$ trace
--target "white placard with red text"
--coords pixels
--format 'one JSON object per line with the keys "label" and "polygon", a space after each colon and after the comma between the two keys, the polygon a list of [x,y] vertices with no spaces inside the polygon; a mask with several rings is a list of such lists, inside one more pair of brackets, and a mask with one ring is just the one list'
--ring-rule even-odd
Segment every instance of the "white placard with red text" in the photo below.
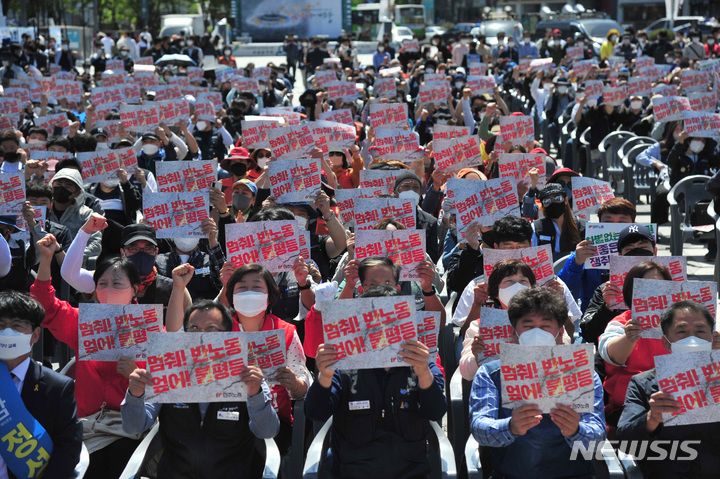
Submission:
{"label": "white placard with red text", "polygon": [[522,115],[514,116],[501,116],[499,119],[500,123],[500,137],[503,144],[509,142],[513,145],[523,145],[534,140],[534,125],[532,116]]}
{"label": "white placard with red text", "polygon": [[310,128],[308,125],[291,125],[289,126],[273,129],[268,129],[266,132],[270,147],[274,157],[280,160],[296,158],[309,157],[315,147],[314,137]]}
{"label": "white placard with red text", "polygon": [[162,161],[156,163],[156,178],[159,192],[186,192],[203,191],[212,186],[212,183],[217,180],[217,161],[213,160],[204,160],[200,161]]}
{"label": "white placard with red text", "polygon": [[531,179],[529,175],[529,171],[534,168],[538,168],[538,182],[536,186],[538,190],[542,190],[546,183],[545,155],[541,154],[505,153],[500,153],[498,159],[498,165],[501,178],[515,178],[518,186],[522,185],[527,188],[531,186]]}
{"label": "white placard with red text", "polygon": [[104,181],[109,181],[118,179],[116,174],[119,169],[124,169],[129,176],[137,170],[137,156],[131,147],[115,150],[99,150],[92,152],[83,152],[75,154],[83,169],[82,174],[83,180],[85,184],[98,183]]}
{"label": "white placard with red text", "polygon": [[392,78],[378,78],[375,82],[373,86],[375,91],[375,96],[378,98],[395,98],[397,94],[395,79],[391,77]]}
{"label": "white placard with red text", "polygon": [[354,126],[354,122],[351,110],[347,109],[339,109],[337,110],[332,110],[324,112],[319,115],[319,119],[322,120],[330,121]]}
{"label": "white placard with red text", "polygon": [[434,311],[416,311],[417,318],[418,340],[428,347],[430,356],[430,361],[437,363],[435,355],[438,353],[439,336],[441,323],[441,313]]}
{"label": "white placard with red text", "polygon": [[375,145],[370,149],[371,153],[375,158],[399,160],[405,162],[411,162],[422,157],[423,151],[419,145],[419,138],[416,132],[399,129],[380,128],[375,131],[376,135]]}
{"label": "white placard with red text", "polygon": [[369,198],[359,202],[355,202],[354,220],[356,231],[363,229],[372,229],[375,224],[382,219],[387,218],[393,219],[403,224],[408,229],[412,229],[416,228],[416,209],[417,203],[414,199],[394,198]]}
{"label": "white placard with red text", "polygon": [[355,238],[355,259],[359,261],[372,256],[382,256],[390,258],[396,266],[400,268],[400,281],[419,281],[420,277],[416,268],[425,261],[425,244],[426,236],[424,230],[363,230],[356,231]]}
{"label": "white placard with red text", "polygon": [[433,128],[433,141],[442,140],[447,140],[459,137],[468,136],[472,133],[469,127],[463,126],[453,126],[436,124]]}
{"label": "white placard with red text", "polygon": [[0,173],[0,212],[3,214],[20,214],[26,199],[25,192],[25,174],[21,171],[16,173]]}
{"label": "white placard with red text", "polygon": [[495,264],[505,259],[515,259],[520,260],[527,264],[533,271],[535,275],[537,284],[542,285],[554,278],[552,249],[550,245],[543,245],[543,246],[524,248],[515,250],[504,250],[487,248],[483,250],[485,278],[489,278]]}
{"label": "white placard with red text", "polygon": [[683,112],[683,120],[684,129],[691,137],[714,138],[720,137],[720,114],[705,112],[687,112]]}
{"label": "white placard with red text", "polygon": [[312,204],[314,199],[321,190],[321,171],[320,160],[315,158],[304,159],[275,161],[268,164],[268,174],[270,183],[271,195],[275,198],[277,203],[283,203],[306,202]]}
{"label": "white placard with red text", "polygon": [[266,119],[250,120],[246,119],[242,120],[242,128],[243,144],[248,148],[259,148],[270,149],[270,143],[267,136],[267,131],[271,129],[276,129],[280,127],[281,118],[273,117],[261,117]]}
{"label": "white placard with red text", "polygon": [[360,171],[360,188],[373,192],[368,197],[383,195],[392,195],[394,192],[394,188],[397,177],[402,174],[405,170],[372,170],[364,169]]}
{"label": "white placard with red text", "polygon": [[609,182],[583,177],[573,178],[572,185],[572,194],[573,210],[579,214],[588,216],[597,212],[600,205],[610,199],[614,198],[613,190]]}
{"label": "white placard with red text", "polygon": [[227,259],[236,267],[252,263],[260,264],[273,273],[293,271],[293,266],[300,253],[299,227],[297,220],[285,220],[283,221],[273,221],[234,223],[226,225],[226,243]]}
{"label": "white placard with red text", "polygon": [[480,365],[499,358],[500,353],[503,344],[512,343],[514,340],[514,331],[509,320],[507,310],[485,307],[481,307],[479,321],[478,335],[482,340],[484,344],[484,349],[477,356],[477,363]]}
{"label": "white placard with red text", "polygon": [[482,226],[492,226],[495,221],[506,216],[520,216],[516,182],[514,178],[499,178],[488,180],[465,180],[452,184],[457,186],[453,193],[457,224],[457,233],[459,242],[465,242],[465,231],[469,225],[475,222]]}
{"label": "white placard with red text", "polygon": [[354,226],[354,213],[355,203],[358,199],[365,198],[373,198],[375,195],[370,188],[355,188],[351,189],[339,189],[335,191],[335,200],[336,200],[339,212],[339,219],[346,227]]}
{"label": "white placard with red text", "polygon": [[[610,270],[609,281],[613,283],[622,291],[623,286],[628,273],[631,269],[639,263],[646,261],[650,261],[667,267],[671,275],[672,280],[680,282],[687,281],[687,258],[683,256],[610,256]],[[613,304],[608,304],[608,309],[629,309],[620,295]]]}
{"label": "white placard with red text", "polygon": [[316,147],[321,149],[325,155],[330,149],[348,149],[355,143],[356,137],[356,131],[354,126],[329,121],[320,120],[309,123],[315,143]]}
{"label": "white placard with red text", "polygon": [[128,305],[114,304],[80,303],[78,317],[78,361],[116,361],[123,356],[141,360],[146,358],[148,333],[161,332],[163,328],[163,306],[158,304],[132,304]]}
{"label": "white placard with red text", "polygon": [[374,128],[401,128],[408,124],[408,113],[407,104],[403,103],[376,103],[369,104],[369,117],[370,125]]}
{"label": "white placard with red text", "polygon": [[[585,230],[585,240],[591,241],[596,248],[596,254],[585,261],[584,265],[586,269],[610,269],[610,256],[618,256],[617,243],[619,237],[619,233],[630,225],[626,223],[597,223],[587,222]],[[656,224],[638,224],[641,226],[647,227],[651,232],[657,241]]]}
{"label": "white placard with red text", "polygon": [[443,170],[453,171],[468,167],[476,166],[482,163],[479,137],[475,135],[471,135],[466,137],[458,137],[447,140],[441,140],[433,139],[433,151],[436,169]]}
{"label": "white placard with red text", "polygon": [[672,97],[652,98],[653,113],[655,121],[664,122],[674,121],[683,119],[683,111],[692,111],[688,97],[670,96]]}
{"label": "white placard with red text", "polygon": [[208,191],[201,191],[178,193],[152,193],[146,191],[143,196],[143,214],[147,223],[151,224],[156,231],[157,238],[165,238],[208,237],[202,232],[201,223],[208,218],[208,213],[210,205]]}

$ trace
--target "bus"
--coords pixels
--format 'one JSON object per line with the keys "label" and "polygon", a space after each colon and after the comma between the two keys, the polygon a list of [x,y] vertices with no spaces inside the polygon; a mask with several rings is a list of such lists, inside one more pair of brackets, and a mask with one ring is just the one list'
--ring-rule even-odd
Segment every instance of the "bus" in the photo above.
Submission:
{"label": "bus", "polygon": [[409,28],[421,38],[423,38],[425,26],[428,25],[425,7],[421,4],[408,4],[398,5],[396,4],[394,8],[394,23],[399,26],[405,26]]}
{"label": "bus", "polygon": [[387,8],[382,8],[384,7],[377,3],[372,4],[366,3],[356,5],[351,7],[352,19],[352,30],[354,38],[359,41],[375,41],[382,23],[387,20],[388,14]]}

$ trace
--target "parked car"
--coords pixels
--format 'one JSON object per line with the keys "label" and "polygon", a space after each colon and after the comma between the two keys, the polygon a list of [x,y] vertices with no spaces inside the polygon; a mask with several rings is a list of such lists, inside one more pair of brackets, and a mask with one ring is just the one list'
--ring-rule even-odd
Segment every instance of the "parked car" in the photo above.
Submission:
{"label": "parked car", "polygon": [[425,29],[425,37],[428,41],[435,35],[441,35],[441,36],[447,31],[444,27],[438,26],[433,26],[427,26]]}
{"label": "parked car", "polygon": [[594,53],[599,56],[601,46],[606,40],[607,34],[610,30],[615,29],[622,33],[625,29],[616,21],[611,19],[599,18],[579,18],[576,20],[555,20],[541,21],[536,25],[534,38],[537,40],[544,38],[546,29],[554,30],[559,29],[562,33],[563,39],[574,38],[578,32],[586,42],[593,45]]}
{"label": "parked car", "polygon": [[672,29],[677,26],[688,24],[693,20],[700,22],[704,21],[706,19],[704,17],[696,16],[679,16],[681,17],[676,17],[674,21],[666,17],[657,20],[652,23],[643,29],[649,34],[653,31],[663,29]]}
{"label": "parked car", "polygon": [[[480,35],[484,35],[486,38],[486,44],[492,46],[497,45],[497,32],[505,32],[506,38],[512,37],[514,28],[519,22],[512,20],[494,20],[492,21],[483,22],[480,26],[474,28],[471,32],[475,38]],[[519,38],[522,38],[523,31],[521,26],[518,34]]]}
{"label": "parked car", "polygon": [[458,23],[442,34],[443,42],[446,43],[452,38],[458,39],[461,34],[466,33],[470,33],[472,29],[478,25],[478,23]]}
{"label": "parked car", "polygon": [[[698,21],[698,27],[702,35],[703,39],[708,36],[713,34],[712,33],[713,28],[719,27],[720,23],[704,21]],[[676,22],[676,25],[673,29],[674,32],[682,32],[686,37],[692,28],[690,23],[685,23],[679,26]]]}

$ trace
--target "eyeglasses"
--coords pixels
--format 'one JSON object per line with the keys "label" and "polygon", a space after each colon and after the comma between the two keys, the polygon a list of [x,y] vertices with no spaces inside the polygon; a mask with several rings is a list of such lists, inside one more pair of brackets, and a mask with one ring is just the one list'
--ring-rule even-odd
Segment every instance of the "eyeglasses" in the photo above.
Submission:
{"label": "eyeglasses", "polygon": [[336,151],[332,151],[328,153],[328,156],[336,156],[343,157],[344,155],[344,153]]}
{"label": "eyeglasses", "polygon": [[552,203],[563,203],[566,197],[562,194],[557,194],[542,199],[542,204],[544,207],[548,207]]}
{"label": "eyeglasses", "polygon": [[557,183],[563,187],[564,188],[571,188],[571,181],[567,181],[559,180],[554,182]]}
{"label": "eyeglasses", "polygon": [[197,326],[191,326],[189,327],[184,331],[189,332],[218,332],[225,331],[213,325],[211,325],[203,329],[201,329]]}
{"label": "eyeglasses", "polygon": [[399,192],[410,190],[414,191],[418,193],[422,190],[421,189],[420,185],[418,185],[416,181],[407,181],[409,182],[404,182],[398,185],[399,186],[395,189]]}
{"label": "eyeglasses", "polygon": [[24,332],[33,329],[33,324],[26,320],[15,319],[11,321],[0,321],[0,330],[7,329],[5,328],[10,328],[17,332]]}
{"label": "eyeglasses", "polygon": [[141,251],[147,253],[145,254],[154,255],[156,252],[157,248],[153,245],[149,245],[144,248],[141,248],[137,246],[131,246],[125,247],[126,252],[130,254],[128,255],[133,255]]}
{"label": "eyeglasses", "polygon": [[257,156],[257,158],[270,158],[271,156],[271,154],[269,153],[258,153]]}
{"label": "eyeglasses", "polygon": [[364,289],[369,289],[376,286],[380,285],[393,286],[393,281],[392,283],[389,279],[388,281],[382,282],[376,282],[372,281],[365,283],[361,283]]}

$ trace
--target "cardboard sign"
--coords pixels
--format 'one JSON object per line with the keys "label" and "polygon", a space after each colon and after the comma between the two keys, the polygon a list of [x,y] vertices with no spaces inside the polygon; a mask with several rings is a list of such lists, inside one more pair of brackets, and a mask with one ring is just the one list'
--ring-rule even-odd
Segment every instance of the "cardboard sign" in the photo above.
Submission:
{"label": "cardboard sign", "polygon": [[379,98],[395,98],[397,95],[397,90],[395,80],[394,78],[378,78],[375,82],[373,86],[375,91],[375,96]]}
{"label": "cardboard sign", "polygon": [[168,124],[174,124],[181,120],[185,120],[189,122],[190,114],[190,109],[188,101],[183,99],[184,100],[167,100],[159,102],[155,102],[158,109],[160,123],[161,122]]}
{"label": "cardboard sign", "polygon": [[327,154],[330,149],[348,149],[355,144],[356,136],[356,131],[354,126],[322,120],[309,123],[315,143],[315,146],[323,151],[323,154]]}
{"label": "cardboard sign", "polygon": [[683,119],[683,111],[692,111],[688,97],[672,96],[674,97],[652,98],[653,114],[655,121],[664,122],[674,121]]}
{"label": "cardboard sign", "polygon": [[407,104],[403,103],[373,103],[369,105],[369,118],[370,124],[374,129],[383,128],[401,128],[408,124],[408,113]]}
{"label": "cardboard sign", "polygon": [[328,83],[327,86],[327,91],[329,99],[337,101],[340,100],[354,100],[360,97],[356,84],[355,82],[341,81],[336,80]]}
{"label": "cardboard sign", "polygon": [[460,242],[465,242],[465,231],[470,224],[476,222],[482,226],[492,226],[496,220],[506,216],[520,216],[516,180],[512,178],[499,178],[488,180],[465,180],[456,184],[461,188],[453,191],[455,209],[457,213],[457,234]]}
{"label": "cardboard sign", "polygon": [[682,407],[677,413],[663,413],[663,423],[664,427],[695,424],[716,423],[720,407],[720,351],[715,350],[707,352],[697,352],[679,353],[655,356],[654,360],[659,390],[665,393],[673,395]]}
{"label": "cardboard sign", "polygon": [[[276,330],[252,333],[241,332],[177,333],[156,333],[149,336],[147,368],[152,377],[153,384],[152,388],[146,388],[146,401],[152,403],[241,402],[247,401],[247,385],[238,379],[249,363],[249,334],[273,337],[277,334]],[[267,342],[276,340],[268,338]]]}
{"label": "cardboard sign", "polygon": [[274,161],[268,164],[268,172],[270,184],[271,194],[279,204],[287,203],[302,202],[312,204],[315,198],[321,192],[321,172],[320,159],[305,159]]}
{"label": "cardboard sign", "polygon": [[447,104],[448,98],[451,94],[451,88],[449,84],[445,83],[433,83],[429,84],[426,82],[420,85],[417,97],[418,104],[427,105],[431,103],[437,105]]}
{"label": "cardboard sign", "polygon": [[537,284],[543,285],[554,278],[552,249],[550,245],[544,245],[542,246],[513,250],[486,249],[483,251],[484,261],[483,265],[485,273],[485,279],[489,278],[495,264],[505,259],[517,259],[522,261],[530,267],[535,275]]}
{"label": "cardboard sign", "polygon": [[463,126],[453,126],[436,124],[433,128],[433,141],[442,140],[447,140],[459,137],[468,136],[472,133],[469,127]]}
{"label": "cardboard sign", "polygon": [[122,355],[134,359],[146,359],[148,333],[161,332],[163,327],[163,306],[158,304],[133,304],[127,305],[113,304],[80,303],[78,319],[78,361],[118,361]]}
{"label": "cardboard sign", "polygon": [[416,311],[418,335],[418,340],[428,347],[431,361],[437,363],[435,356],[438,352],[439,337],[441,322],[441,312]]}
{"label": "cardboard sign", "polygon": [[661,84],[651,89],[653,95],[659,95],[665,97],[673,97],[678,95],[678,86],[673,84],[674,85],[667,85]]}
{"label": "cardboard sign", "polygon": [[291,107],[274,107],[270,108],[263,108],[259,113],[266,116],[282,118],[284,122],[284,126],[291,125],[300,125],[301,121],[301,117],[300,113],[293,111]]}
{"label": "cardboard sign", "polygon": [[359,261],[372,256],[382,256],[390,258],[396,266],[400,267],[400,279],[404,281],[419,281],[420,277],[416,268],[425,261],[425,244],[426,236],[424,230],[358,230],[355,236],[355,259]]}
{"label": "cardboard sign", "polygon": [[527,143],[533,141],[535,136],[533,118],[527,115],[517,116],[502,116],[499,118],[500,130],[500,135],[503,144],[509,142],[513,145],[522,145]]}
{"label": "cardboard sign", "polygon": [[284,331],[280,329],[270,331],[246,332],[243,335],[247,345],[247,366],[255,366],[262,370],[264,376],[268,383],[272,385],[277,384],[276,375],[279,369],[283,368],[287,365],[286,350],[286,346],[284,336]]}
{"label": "cardboard sign", "polygon": [[70,101],[79,101],[84,94],[84,90],[82,82],[77,81],[59,80],[55,82],[54,97],[60,99],[64,98]]}
{"label": "cardboard sign", "polygon": [[298,221],[293,220],[286,220],[282,221],[274,221],[235,223],[226,225],[226,249],[228,259],[236,268],[246,264],[255,263],[263,266],[273,273],[293,271],[293,265],[300,254]]}
{"label": "cardboard sign", "polygon": [[472,90],[472,95],[493,94],[496,84],[493,76],[482,76],[468,75],[466,86]]}
{"label": "cardboard sign", "polygon": [[322,120],[330,121],[354,126],[354,122],[351,110],[347,109],[340,109],[338,110],[332,110],[324,112],[319,115],[319,119]]}
{"label": "cardboard sign", "polygon": [[213,160],[204,160],[200,161],[164,161],[156,162],[156,176],[159,192],[185,192],[204,191],[211,187],[213,182],[217,180],[217,161]]}
{"label": "cardboard sign", "polygon": [[0,173],[0,212],[3,214],[21,214],[26,198],[25,193],[25,178],[23,170],[15,173]]}
{"label": "cardboard sign", "polygon": [[593,66],[597,66],[597,61],[594,59],[587,60],[582,60],[573,62],[572,69],[575,76],[581,78],[587,75],[591,70]]}
{"label": "cardboard sign", "polygon": [[67,134],[69,130],[69,119],[65,113],[59,113],[57,114],[49,115],[37,118],[34,121],[36,127],[43,128],[52,136],[55,128],[57,127],[62,129],[63,135]]}
{"label": "cardboard sign", "polygon": [[[603,82],[598,80],[593,80],[585,82],[585,88],[584,97],[590,99],[596,99],[602,95],[604,89]],[[576,101],[579,102],[581,96],[576,96]]]}
{"label": "cardboard sign", "polygon": [[407,130],[382,128],[376,130],[376,135],[375,144],[371,149],[374,157],[384,159],[393,159],[405,162],[411,162],[423,156],[423,151],[419,145],[419,139],[417,133]]}
{"label": "cardboard sign", "polygon": [[[687,258],[683,256],[655,256],[651,257],[641,256],[610,256],[610,274],[609,281],[615,284],[621,291],[628,273],[634,266],[644,261],[650,261],[667,267],[670,272],[673,281],[687,281]],[[608,309],[628,309],[621,295],[614,304],[609,304]]]}
{"label": "cardboard sign", "polygon": [[37,160],[56,160],[58,161],[62,159],[72,158],[74,154],[70,153],[43,150],[37,149],[31,149],[29,152],[30,159]]}
{"label": "cardboard sign", "polygon": [[211,92],[207,91],[208,92],[202,92],[198,94],[196,99],[197,101],[210,102],[213,106],[215,111],[219,111],[223,106],[223,100],[221,92],[214,92],[216,91]]}
{"label": "cardboard sign", "polygon": [[355,202],[354,220],[356,232],[363,229],[372,229],[375,224],[382,219],[387,218],[391,218],[403,224],[408,229],[416,229],[416,208],[417,204],[414,199],[392,198],[370,198],[359,202]]}
{"label": "cardboard sign", "polygon": [[710,82],[710,77],[709,73],[705,71],[689,70],[682,70],[681,85],[683,92],[705,91],[709,88]]}
{"label": "cardboard sign", "polygon": [[334,368],[341,370],[350,369],[368,369],[386,367],[398,367],[407,366],[398,355],[403,342],[409,340],[417,340],[418,336],[414,298],[410,296],[384,297],[348,299],[327,301],[322,304],[322,316],[324,343],[335,345],[336,352]]}
{"label": "cardboard sign", "polygon": [[142,133],[152,130],[159,126],[160,121],[158,107],[154,102],[148,102],[142,105],[132,105],[122,104],[118,107],[121,118],[121,122],[126,131],[132,131]]}
{"label": "cardboard sign", "polygon": [[700,111],[715,112],[717,104],[716,96],[714,92],[695,92],[688,95],[690,106],[693,111]]}
{"label": "cardboard sign", "polygon": [[418,40],[416,39],[412,39],[414,40],[404,40],[403,39],[401,48],[403,52],[419,52],[420,49]]}
{"label": "cardboard sign", "polygon": [[652,86],[651,80],[645,77],[630,77],[628,80],[628,96],[631,97],[635,96],[646,97],[650,94]]}
{"label": "cardboard sign", "polygon": [[464,168],[482,164],[482,160],[479,137],[475,135],[464,137],[459,137],[447,140],[433,140],[433,152],[435,161],[436,169],[441,170],[455,171]]}
{"label": "cardboard sign", "polygon": [[198,82],[202,81],[204,72],[203,68],[188,66],[186,69],[187,77],[190,82]]}
{"label": "cardboard sign", "polygon": [[400,75],[402,72],[402,68],[399,66],[395,66],[397,67],[393,67],[381,68],[379,71],[378,76],[381,77],[387,77]]}
{"label": "cardboard sign", "polygon": [[608,62],[611,70],[616,70],[616,71],[624,67],[625,63],[625,58],[622,56],[611,56],[608,58]]}
{"label": "cardboard sign", "polygon": [[201,224],[207,218],[210,205],[207,191],[199,191],[187,193],[153,193],[146,191],[143,195],[143,214],[147,223],[153,226],[156,231],[157,238],[180,238],[193,237],[208,238],[202,231]]}
{"label": "cardboard sign", "polygon": [[[617,242],[619,238],[619,233],[630,225],[623,223],[597,223],[587,222],[585,232],[586,232],[585,239],[592,242],[596,246],[597,250],[595,255],[585,261],[584,267],[587,269],[610,269],[610,256],[618,256]],[[647,228],[652,232],[654,239],[657,240],[657,228],[655,224],[638,224]]]}
{"label": "cardboard sign", "polygon": [[601,204],[610,199],[614,198],[613,190],[609,182],[602,181],[584,177],[578,177],[572,181],[573,210],[579,214],[588,215],[596,213]]}
{"label": "cardboard sign", "polygon": [[468,76],[476,76],[481,77],[486,75],[487,71],[487,65],[483,63],[479,62],[468,62]]}
{"label": "cardboard sign", "polygon": [[13,129],[15,124],[18,122],[14,119],[12,119],[5,115],[0,115],[0,132],[2,132],[9,129]]}
{"label": "cardboard sign", "polygon": [[602,91],[603,101],[606,104],[612,106],[619,106],[623,104],[628,97],[627,94],[627,88],[624,84],[623,85],[614,87],[610,86],[604,86]]}
{"label": "cardboard sign", "polygon": [[120,71],[124,70],[124,64],[123,60],[119,59],[110,59],[106,60],[106,70]]}
{"label": "cardboard sign", "polygon": [[553,62],[552,58],[539,58],[530,60],[529,65],[529,71],[533,72],[545,70],[553,68]]}
{"label": "cardboard sign", "polygon": [[402,174],[405,170],[370,170],[364,169],[360,171],[360,189],[367,189],[370,193],[368,197],[372,197],[386,194],[390,195],[394,194],[394,188],[397,177]]}
{"label": "cardboard sign", "polygon": [[500,153],[498,159],[498,166],[501,178],[515,178],[518,186],[522,185],[528,189],[531,184],[531,179],[529,175],[529,171],[537,167],[539,176],[537,186],[538,190],[542,190],[546,183],[545,155],[541,154],[505,153]]}
{"label": "cardboard sign", "polygon": [[720,135],[720,114],[705,112],[689,112],[683,112],[684,122],[684,129],[691,137],[718,138]]}
{"label": "cardboard sign", "polygon": [[260,118],[267,118],[263,120],[249,120],[245,119],[241,121],[242,129],[243,144],[248,148],[259,148],[270,149],[270,143],[267,136],[267,131],[271,129],[275,129],[280,127],[280,123],[282,119],[274,117],[257,117]]}
{"label": "cardboard sign", "polygon": [[720,59],[714,58],[715,59],[703,60],[696,63],[696,70],[712,73],[720,73]]}
{"label": "cardboard sign", "polygon": [[203,120],[210,122],[214,122],[216,119],[215,110],[215,106],[209,101],[204,101],[200,100],[195,102],[195,107],[194,114],[198,119]]}
{"label": "cardboard sign", "polygon": [[315,72],[314,80],[315,84],[319,89],[325,87],[332,82],[338,80],[337,75],[334,71],[330,70],[321,70]]}
{"label": "cardboard sign", "polygon": [[582,60],[584,57],[583,47],[572,47],[568,46],[567,48],[566,46],[566,55],[568,59],[573,60]]}
{"label": "cardboard sign", "polygon": [[271,74],[271,67],[255,67],[252,72],[252,78],[256,80],[262,80],[266,81],[270,78]]}
{"label": "cardboard sign", "polygon": [[479,328],[478,334],[483,341],[485,346],[482,352],[478,353],[477,358],[478,365],[497,359],[500,355],[502,345],[514,342],[514,331],[509,320],[507,311],[502,309],[498,309],[486,307],[480,307]]}
{"label": "cardboard sign", "polygon": [[23,88],[7,87],[4,90],[4,96],[14,98],[22,104],[26,104],[32,101],[29,91]]}
{"label": "cardboard sign", "polygon": [[303,157],[309,157],[315,147],[314,137],[308,125],[293,125],[284,127],[266,130],[267,136],[273,156],[280,160]]}
{"label": "cardboard sign", "polygon": [[354,215],[355,201],[362,198],[372,198],[375,196],[370,188],[354,188],[352,189],[339,189],[335,191],[335,198],[339,211],[338,217],[343,224],[348,227],[354,226]]}
{"label": "cardboard sign", "polygon": [[32,101],[39,102],[43,93],[44,93],[39,83],[33,79],[29,78],[23,78],[21,79],[7,79],[8,85],[9,87],[18,88],[28,91]]}
{"label": "cardboard sign", "polygon": [[512,409],[527,404],[537,404],[543,413],[548,413],[559,405],[571,406],[577,413],[588,413],[594,411],[594,389],[593,344],[585,344],[549,346],[526,346],[515,344],[505,344],[500,351],[502,395],[502,407]]}
{"label": "cardboard sign", "polygon": [[92,152],[83,152],[75,154],[83,169],[82,174],[83,180],[85,184],[98,183],[104,181],[109,181],[117,179],[116,173],[119,169],[123,169],[130,175],[137,170],[137,157],[131,147],[115,150],[99,150]]}
{"label": "cardboard sign", "polygon": [[160,85],[155,87],[154,86],[155,97],[155,101],[160,101],[177,99],[181,99],[184,95],[179,85]]}
{"label": "cardboard sign", "polygon": [[661,315],[671,304],[686,300],[693,301],[706,307],[715,318],[717,310],[717,283],[713,282],[693,281],[672,281],[636,278],[633,282],[632,308],[632,318],[640,323],[642,330],[640,338],[648,338],[661,339],[663,334],[660,324]]}
{"label": "cardboard sign", "polygon": [[126,78],[124,69],[120,69],[116,70],[107,70],[101,73],[101,82],[102,86],[114,86],[121,85],[126,83]]}

